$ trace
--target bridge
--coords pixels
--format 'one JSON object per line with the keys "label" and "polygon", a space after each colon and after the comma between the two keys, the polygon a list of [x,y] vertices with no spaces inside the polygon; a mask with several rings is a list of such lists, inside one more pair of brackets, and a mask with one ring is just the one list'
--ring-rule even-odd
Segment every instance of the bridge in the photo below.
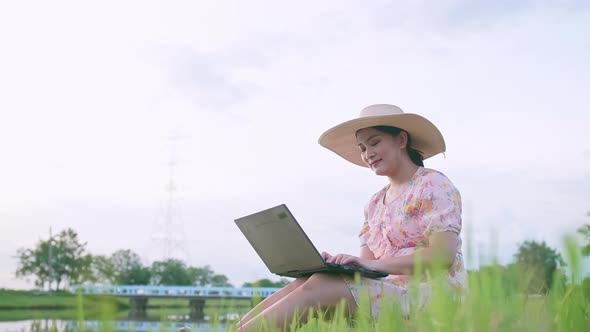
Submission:
{"label": "bridge", "polygon": [[204,314],[203,310],[207,299],[249,299],[252,303],[256,299],[262,299],[271,295],[281,288],[248,288],[214,287],[178,286],[158,286],[136,285],[74,285],[70,287],[70,292],[75,293],[80,293],[84,295],[105,295],[129,298],[130,306],[130,316],[137,317],[141,317],[145,316],[148,300],[150,298],[185,298],[189,300],[190,316],[197,319],[203,318]]}

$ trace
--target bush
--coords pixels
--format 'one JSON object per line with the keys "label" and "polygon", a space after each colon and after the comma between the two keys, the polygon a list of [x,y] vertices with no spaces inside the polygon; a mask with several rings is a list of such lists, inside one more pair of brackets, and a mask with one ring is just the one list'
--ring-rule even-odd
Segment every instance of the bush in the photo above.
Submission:
{"label": "bush", "polygon": [[582,292],[586,301],[590,301],[590,278],[585,278],[582,283]]}

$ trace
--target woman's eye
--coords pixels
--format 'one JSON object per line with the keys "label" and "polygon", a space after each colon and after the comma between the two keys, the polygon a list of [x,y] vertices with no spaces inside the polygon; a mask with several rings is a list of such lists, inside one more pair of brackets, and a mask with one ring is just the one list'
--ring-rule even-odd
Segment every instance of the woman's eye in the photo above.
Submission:
{"label": "woman's eye", "polygon": [[373,146],[377,145],[379,142],[379,140],[375,141],[370,142],[370,145]]}

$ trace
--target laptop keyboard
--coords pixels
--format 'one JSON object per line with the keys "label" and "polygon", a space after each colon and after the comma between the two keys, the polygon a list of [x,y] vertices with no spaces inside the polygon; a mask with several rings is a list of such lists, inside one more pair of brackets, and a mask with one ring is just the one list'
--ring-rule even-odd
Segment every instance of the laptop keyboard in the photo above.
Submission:
{"label": "laptop keyboard", "polygon": [[360,270],[363,268],[356,268],[352,266],[348,265],[342,265],[330,263],[327,265],[331,266],[329,265],[333,266],[338,267],[343,269],[352,271],[356,270]]}
{"label": "laptop keyboard", "polygon": [[327,266],[353,272],[358,272],[370,274],[374,274],[383,276],[387,276],[387,273],[386,273],[379,271],[371,270],[361,267],[358,266],[344,265],[332,263],[326,263]]}

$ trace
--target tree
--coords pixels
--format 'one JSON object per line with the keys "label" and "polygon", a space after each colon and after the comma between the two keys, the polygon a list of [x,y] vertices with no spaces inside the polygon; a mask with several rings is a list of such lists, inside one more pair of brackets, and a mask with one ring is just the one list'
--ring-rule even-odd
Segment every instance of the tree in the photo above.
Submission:
{"label": "tree", "polygon": [[152,264],[151,271],[151,282],[156,285],[169,285],[188,286],[193,284],[195,280],[195,276],[191,269],[187,268],[184,262],[176,259],[168,259],[163,261],[157,261]]}
{"label": "tree", "polygon": [[216,274],[212,276],[211,281],[211,286],[216,287],[233,287],[233,285],[229,283],[229,281],[227,277],[225,275],[221,274]]}
{"label": "tree", "polygon": [[140,256],[131,250],[119,250],[110,255],[114,270],[115,282],[122,285],[129,285],[148,284],[151,276],[150,269],[143,266]]}
{"label": "tree", "polygon": [[544,241],[540,243],[533,241],[526,241],[520,245],[516,254],[515,253],[516,262],[529,279],[528,291],[531,293],[546,293],[552,287],[554,275],[558,267],[565,266],[565,262],[558,252],[546,245]]}
{"label": "tree", "polygon": [[44,288],[46,284],[50,290],[53,284],[58,291],[63,283],[80,283],[93,280],[91,267],[92,261],[92,256],[86,252],[86,243],[80,243],[77,233],[72,229],[68,228],[57,235],[45,241],[40,240],[34,249],[21,248],[17,252],[18,260],[18,264],[16,272],[17,277],[35,276],[35,285],[40,288]]}
{"label": "tree", "polygon": [[129,250],[119,250],[113,253],[110,257],[100,256],[94,256],[93,269],[98,277],[98,279],[109,284],[126,285],[142,285],[149,284],[151,276],[151,272],[149,268],[142,265],[140,256],[134,252],[128,249]]}
{"label": "tree", "polygon": [[121,284],[132,285],[149,285],[151,278],[151,272],[150,268],[142,266],[135,266],[130,269],[122,280],[121,279]]}
{"label": "tree", "polygon": [[233,287],[229,282],[227,276],[220,274],[216,274],[211,270],[209,266],[197,267],[192,267],[188,266],[182,261],[175,259],[169,259],[162,261],[157,261],[152,264],[151,273],[151,283],[158,285],[193,285],[200,286]]}
{"label": "tree", "polygon": [[108,284],[116,284],[114,266],[112,260],[107,256],[101,255],[93,256],[92,268],[93,274],[98,282]]}
{"label": "tree", "polygon": [[189,270],[194,279],[193,280],[194,285],[199,286],[207,286],[211,284],[212,277],[214,276],[214,273],[208,265],[201,267],[190,267]]}
{"label": "tree", "polygon": [[31,275],[35,277],[34,283],[39,289],[44,289],[46,284],[50,284],[52,278],[51,265],[49,261],[49,241],[40,241],[35,249],[28,249],[22,248],[17,251],[18,265],[16,272],[16,277],[25,277]]}
{"label": "tree", "polygon": [[278,281],[274,282],[268,279],[260,279],[251,283],[247,282],[242,285],[242,287],[250,287],[259,288],[266,287],[277,288],[281,288],[285,286],[291,282],[286,278],[282,278]]}
{"label": "tree", "polygon": [[55,244],[54,257],[54,274],[57,291],[62,280],[71,283],[82,283],[85,281],[92,281],[93,277],[91,271],[92,256],[86,252],[86,247],[87,243],[79,243],[78,235],[73,229],[69,228],[57,234],[57,240]]}
{"label": "tree", "polygon": [[586,244],[582,246],[582,255],[585,256],[590,256],[590,224],[585,224],[577,230],[583,237],[583,243],[585,243]]}
{"label": "tree", "polygon": [[190,267],[189,270],[193,274],[194,278],[194,285],[199,286],[229,287],[234,287],[229,283],[229,279],[225,275],[221,274],[216,274],[208,265],[201,267]]}

